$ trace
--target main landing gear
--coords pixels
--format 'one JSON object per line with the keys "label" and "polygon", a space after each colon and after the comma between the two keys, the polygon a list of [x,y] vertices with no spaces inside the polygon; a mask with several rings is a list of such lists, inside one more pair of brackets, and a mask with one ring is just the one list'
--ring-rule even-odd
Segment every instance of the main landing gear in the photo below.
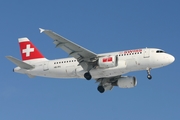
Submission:
{"label": "main landing gear", "polygon": [[105,90],[103,86],[98,86],[97,90],[101,93],[103,93]]}
{"label": "main landing gear", "polygon": [[152,69],[148,68],[147,71],[147,75],[148,73],[147,77],[150,81],[152,78],[151,73],[150,75],[150,70]]}
{"label": "main landing gear", "polygon": [[90,80],[92,77],[90,73],[88,72],[87,71],[84,75],[84,77],[88,80]]}
{"label": "main landing gear", "polygon": [[[101,85],[100,84],[97,88],[97,89],[100,93],[104,93],[105,92],[105,88]],[[91,72],[87,72],[84,74],[84,78],[87,78],[85,79],[90,80],[92,77],[90,73]]]}

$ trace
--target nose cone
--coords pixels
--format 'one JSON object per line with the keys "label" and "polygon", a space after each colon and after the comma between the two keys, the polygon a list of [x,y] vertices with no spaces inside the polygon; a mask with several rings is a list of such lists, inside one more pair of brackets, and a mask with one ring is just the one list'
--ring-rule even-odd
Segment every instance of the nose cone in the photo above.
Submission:
{"label": "nose cone", "polygon": [[[158,54],[155,59],[156,59],[155,62],[154,62],[156,66],[160,67],[166,66],[174,62],[175,61],[175,57],[170,54],[166,53],[164,54]],[[156,67],[156,68],[157,68],[158,67]]]}
{"label": "nose cone", "polygon": [[175,61],[175,57],[171,55],[169,55],[169,62],[172,63]]}

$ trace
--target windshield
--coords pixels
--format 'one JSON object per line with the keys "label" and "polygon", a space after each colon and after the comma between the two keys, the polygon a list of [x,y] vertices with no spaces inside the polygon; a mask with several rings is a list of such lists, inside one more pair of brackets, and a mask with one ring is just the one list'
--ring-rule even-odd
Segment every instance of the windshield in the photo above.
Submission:
{"label": "windshield", "polygon": [[157,50],[156,53],[165,53],[165,51],[161,50]]}

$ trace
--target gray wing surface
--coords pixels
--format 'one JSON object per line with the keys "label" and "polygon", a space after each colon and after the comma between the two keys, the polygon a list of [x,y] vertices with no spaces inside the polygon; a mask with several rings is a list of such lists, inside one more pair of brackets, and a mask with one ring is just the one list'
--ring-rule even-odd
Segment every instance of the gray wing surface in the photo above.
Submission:
{"label": "gray wing surface", "polygon": [[40,28],[40,31],[45,33],[46,34],[55,41],[52,42],[57,46],[55,47],[58,47],[62,49],[70,55],[68,56],[71,56],[77,59],[80,57],[82,57],[86,59],[90,59],[95,57],[98,55],[93,52],[73,42],[65,38],[50,30],[45,30]]}
{"label": "gray wing surface", "polygon": [[[43,32],[44,33],[49,36],[49,37],[53,39],[53,42],[56,46],[57,47],[61,48],[63,50],[69,54],[69,56],[71,56],[77,59],[82,67],[86,70],[91,69],[89,68],[88,67],[88,63],[92,61],[97,58],[97,54],[77,44],[65,38],[50,30],[46,30],[41,28],[39,28],[41,33]],[[85,62],[83,63],[81,65],[81,62]]]}

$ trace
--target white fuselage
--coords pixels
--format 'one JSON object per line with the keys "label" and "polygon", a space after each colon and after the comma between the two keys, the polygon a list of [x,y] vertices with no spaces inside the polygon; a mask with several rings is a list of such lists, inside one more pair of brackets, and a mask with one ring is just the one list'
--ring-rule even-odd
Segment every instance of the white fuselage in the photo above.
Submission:
{"label": "white fuselage", "polygon": [[[90,70],[91,75],[94,79],[98,78],[111,77],[120,75],[133,71],[145,70],[150,69],[162,67],[167,65],[173,62],[175,58],[171,55],[162,51],[158,51],[161,49],[151,48],[145,48],[138,52],[139,49],[135,50],[131,50],[116,52],[101,54],[97,55],[100,56],[117,56],[117,65],[116,67],[104,68],[97,67]],[[55,78],[84,78],[84,73],[88,71],[84,71],[82,67],[80,66],[78,61],[74,58],[63,58],[65,59],[60,59],[44,61],[40,61],[36,63],[31,63],[35,66],[33,69],[29,70],[25,70],[18,67],[13,70],[16,72],[26,74],[34,76],[39,76]]]}

